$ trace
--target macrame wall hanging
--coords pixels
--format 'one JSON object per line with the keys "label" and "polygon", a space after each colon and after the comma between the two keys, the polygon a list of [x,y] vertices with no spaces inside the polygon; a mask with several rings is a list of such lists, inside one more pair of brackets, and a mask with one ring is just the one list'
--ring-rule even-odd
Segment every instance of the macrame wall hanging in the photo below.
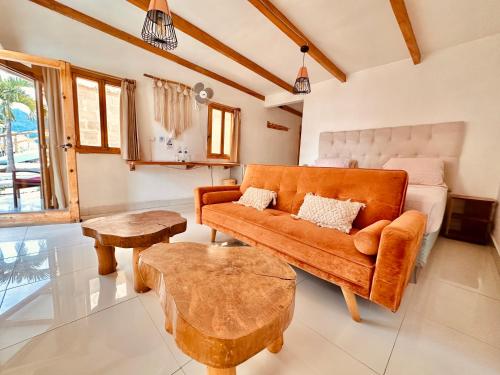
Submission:
{"label": "macrame wall hanging", "polygon": [[191,126],[192,120],[193,101],[192,100],[193,92],[191,88],[183,84],[153,77],[154,106],[154,117],[175,139]]}

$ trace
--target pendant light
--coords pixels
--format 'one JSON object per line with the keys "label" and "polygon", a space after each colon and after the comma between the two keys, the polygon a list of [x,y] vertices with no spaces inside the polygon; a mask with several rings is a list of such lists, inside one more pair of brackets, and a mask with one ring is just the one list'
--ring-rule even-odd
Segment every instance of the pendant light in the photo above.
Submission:
{"label": "pendant light", "polygon": [[298,73],[293,89],[293,94],[308,94],[311,92],[311,88],[307,69],[305,66],[305,54],[309,51],[309,47],[306,45],[302,45],[300,50],[303,54],[303,64]]}
{"label": "pendant light", "polygon": [[166,50],[172,50],[176,48],[178,44],[177,38],[176,36],[171,13],[166,0],[151,0],[149,6],[148,10],[142,31],[142,39],[153,46]]}

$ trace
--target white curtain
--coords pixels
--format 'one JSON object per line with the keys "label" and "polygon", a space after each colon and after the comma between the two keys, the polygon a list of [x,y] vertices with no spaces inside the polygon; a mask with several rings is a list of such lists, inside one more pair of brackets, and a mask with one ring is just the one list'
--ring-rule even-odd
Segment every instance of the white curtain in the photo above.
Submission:
{"label": "white curtain", "polygon": [[120,109],[120,121],[121,143],[121,154],[123,159],[128,160],[140,160],[139,137],[136,112],[135,96],[136,82],[131,80],[123,80],[121,86]]}
{"label": "white curtain", "polygon": [[191,89],[183,85],[170,83],[162,80],[153,80],[154,104],[154,117],[172,136],[177,137],[183,133],[187,129],[191,126],[192,118],[192,94]]}
{"label": "white curtain", "polygon": [[47,116],[49,135],[49,164],[50,182],[52,194],[51,203],[54,208],[63,209],[67,207],[67,199],[68,195],[67,186],[66,157],[64,150],[60,146],[66,143],[65,139],[63,118],[62,113],[62,97],[60,77],[60,73],[58,69],[49,68],[43,67],[42,69],[44,84],[44,90],[47,103]]}

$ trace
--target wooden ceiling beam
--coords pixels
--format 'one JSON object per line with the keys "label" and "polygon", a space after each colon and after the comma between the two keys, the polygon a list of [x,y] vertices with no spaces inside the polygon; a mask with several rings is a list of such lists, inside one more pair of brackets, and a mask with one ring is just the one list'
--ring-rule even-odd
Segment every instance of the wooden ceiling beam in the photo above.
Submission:
{"label": "wooden ceiling beam", "polygon": [[[172,12],[172,17],[175,28],[188,35],[200,42],[247,68],[265,79],[290,92],[293,92],[293,86],[265,69],[256,63],[247,58],[201,29],[199,28],[180,16]],[[126,0],[130,3],[147,12],[150,0]]]}
{"label": "wooden ceiling beam", "polygon": [[406,44],[409,51],[414,64],[419,64],[421,61],[421,55],[413,29],[408,14],[406,6],[404,0],[390,0],[391,6]]}
{"label": "wooden ceiling beam", "polygon": [[285,105],[282,105],[277,107],[279,108],[295,115],[301,117],[303,116],[302,112],[299,111],[289,106]]}
{"label": "wooden ceiling beam", "polygon": [[155,54],[218,81],[255,97],[261,100],[265,100],[265,96],[237,83],[214,72],[173,54],[155,47],[147,43],[141,39],[112,26],[101,21],[60,3],[54,0],[29,0],[32,2],[53,11],[79,22],[119,39]]}
{"label": "wooden ceiling beam", "polygon": [[267,18],[293,41],[300,46],[308,44],[309,48],[309,55],[341,82],[346,82],[346,74],[339,69],[333,62],[300,31],[291,21],[287,19],[285,15],[268,0],[247,0]]}

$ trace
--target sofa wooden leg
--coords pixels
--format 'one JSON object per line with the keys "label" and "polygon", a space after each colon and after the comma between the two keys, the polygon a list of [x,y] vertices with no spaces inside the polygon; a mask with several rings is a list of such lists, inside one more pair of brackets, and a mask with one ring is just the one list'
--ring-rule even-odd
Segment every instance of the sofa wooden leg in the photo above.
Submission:
{"label": "sofa wooden leg", "polygon": [[216,233],[217,233],[216,229],[211,229],[211,241],[212,243],[215,242],[216,238]]}
{"label": "sofa wooden leg", "polygon": [[356,298],[355,294],[347,288],[341,287],[342,292],[344,297],[349,311],[353,320],[357,322],[360,322],[361,320],[357,305]]}

